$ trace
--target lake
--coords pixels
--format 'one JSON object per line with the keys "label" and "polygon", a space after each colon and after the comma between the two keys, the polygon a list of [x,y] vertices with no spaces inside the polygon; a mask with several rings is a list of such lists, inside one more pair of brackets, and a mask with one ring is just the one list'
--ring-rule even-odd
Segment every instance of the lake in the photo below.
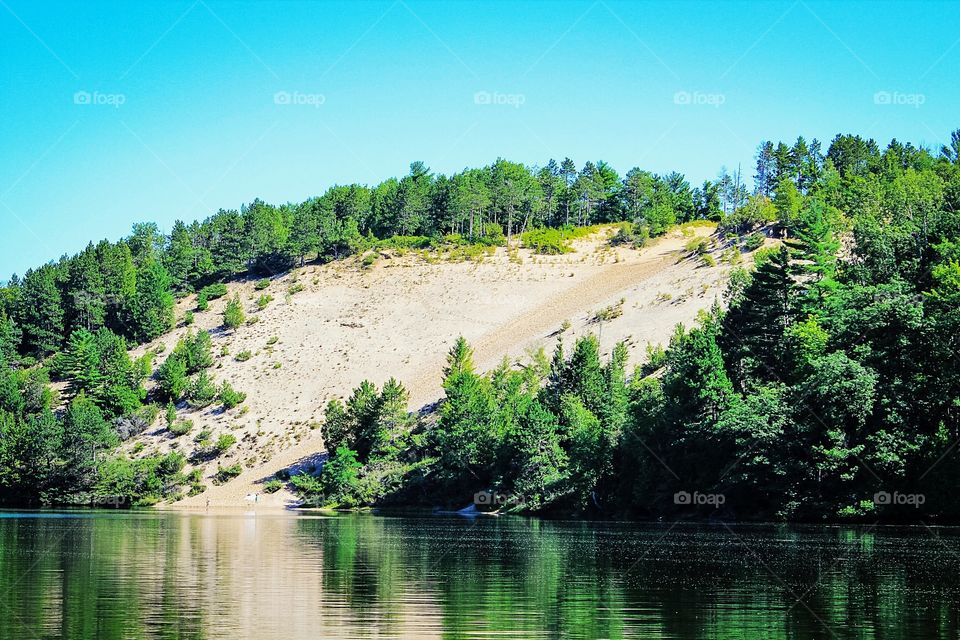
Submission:
{"label": "lake", "polygon": [[269,513],[75,512],[0,512],[0,638],[232,638],[656,638],[661,639],[960,638],[960,530],[943,528],[819,527],[562,522],[523,518],[391,517],[362,514],[336,515]]}

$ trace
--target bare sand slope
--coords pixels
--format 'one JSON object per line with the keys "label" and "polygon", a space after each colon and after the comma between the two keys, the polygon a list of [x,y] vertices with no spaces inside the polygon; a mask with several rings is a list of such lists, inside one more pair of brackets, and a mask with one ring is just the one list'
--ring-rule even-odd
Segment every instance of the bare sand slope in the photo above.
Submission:
{"label": "bare sand slope", "polygon": [[[371,268],[363,268],[359,259],[300,269],[274,281],[266,292],[254,291],[252,282],[232,285],[258,322],[231,332],[218,331],[224,300],[213,302],[209,311],[196,315],[196,326],[211,330],[217,362],[213,376],[249,393],[243,406],[228,412],[180,410],[180,415],[196,423],[192,434],[175,438],[162,426],[137,439],[142,454],[173,449],[189,454],[194,449],[193,436],[204,428],[214,435],[233,432],[239,443],[220,458],[203,466],[208,480],[221,465],[240,463],[245,470],[239,477],[170,506],[183,509],[243,505],[256,492],[263,507],[290,505],[294,497],[285,491],[265,495],[261,485],[279,470],[318,463],[325,448],[317,428],[328,399],[347,396],[364,378],[380,384],[393,375],[410,391],[410,408],[415,411],[441,398],[441,373],[447,351],[458,335],[464,335],[475,349],[475,361],[480,371],[494,367],[505,356],[519,360],[532,348],[552,350],[565,320],[571,324],[561,337],[568,343],[587,332],[599,333],[604,352],[619,340],[627,340],[633,363],[640,363],[646,343],[666,343],[678,322],[688,323],[721,296],[730,266],[709,267],[683,250],[692,235],[708,236],[713,229],[700,226],[671,234],[643,249],[611,248],[603,233],[576,243],[576,252],[559,256],[534,256],[525,250],[500,250],[479,262],[433,262],[418,255],[381,256]],[[602,325],[594,320],[596,310],[620,303],[623,315]],[[277,298],[258,313],[253,300],[265,292]],[[169,351],[184,329],[162,338]],[[240,363],[235,355],[248,350],[252,357]],[[287,291],[293,284],[304,289],[292,295]]]}

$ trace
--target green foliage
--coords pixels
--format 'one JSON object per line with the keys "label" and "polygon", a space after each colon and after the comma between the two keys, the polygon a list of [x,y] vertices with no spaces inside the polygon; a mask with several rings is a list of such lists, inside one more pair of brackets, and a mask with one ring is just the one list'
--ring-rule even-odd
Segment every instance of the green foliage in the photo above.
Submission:
{"label": "green foliage", "polygon": [[264,309],[273,301],[274,297],[268,294],[264,294],[259,296],[256,302],[258,309],[262,311]]}
{"label": "green foliage", "polygon": [[234,359],[239,362],[244,362],[248,360],[252,357],[252,352],[248,350],[244,350],[237,353]]}
{"label": "green foliage", "polygon": [[197,409],[204,408],[212,404],[217,398],[220,391],[205,370],[203,370],[189,381],[186,387],[184,395],[189,405],[193,408]]}
{"label": "green foliage", "polygon": [[242,467],[239,463],[228,466],[220,466],[213,477],[213,483],[217,485],[221,485],[238,476],[242,473]]}
{"label": "green foliage", "polygon": [[522,236],[523,246],[532,250],[536,253],[548,255],[553,255],[567,253],[573,250],[569,243],[569,235],[560,229],[548,228],[540,228],[525,232]]}
{"label": "green foliage", "polygon": [[745,238],[743,247],[746,251],[751,252],[756,250],[763,246],[765,239],[764,235],[760,233],[751,233]]}
{"label": "green foliage", "polygon": [[258,280],[254,286],[255,290],[262,290],[266,289],[270,286],[271,282],[269,278],[264,278],[259,280]]}
{"label": "green foliage", "polygon": [[171,434],[176,437],[189,434],[192,430],[194,425],[192,421],[188,420],[178,420],[168,424],[168,429]]}
{"label": "green foliage", "polygon": [[228,291],[226,284],[220,283],[215,283],[203,287],[198,293],[196,298],[198,310],[203,311],[209,308],[208,301],[220,298],[226,295]]}
{"label": "green foliage", "polygon": [[221,387],[219,393],[219,400],[222,404],[225,410],[228,410],[234,408],[245,401],[246,397],[246,394],[235,390],[226,380]]}
{"label": "green foliage", "polygon": [[150,505],[165,499],[171,501],[180,497],[182,485],[186,484],[186,478],[182,472],[186,459],[176,451],[168,454],[153,456],[132,460],[122,457],[109,458],[98,467],[98,478],[93,490],[95,504],[118,506]]}
{"label": "green foliage", "polygon": [[231,434],[221,434],[217,439],[214,445],[214,448],[217,455],[223,454],[231,448],[237,442],[236,437]]}
{"label": "green foliage", "polygon": [[243,325],[245,318],[243,307],[238,294],[235,294],[227,303],[224,310],[223,317],[223,325],[228,329],[235,329]]}

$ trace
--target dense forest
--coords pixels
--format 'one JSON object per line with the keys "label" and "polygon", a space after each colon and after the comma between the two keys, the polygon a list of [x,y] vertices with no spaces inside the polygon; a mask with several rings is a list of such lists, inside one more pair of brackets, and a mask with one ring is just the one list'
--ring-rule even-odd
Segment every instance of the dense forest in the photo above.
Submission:
{"label": "dense forest", "polygon": [[[197,291],[199,308],[227,291],[221,283],[242,276],[268,276],[308,262],[334,260],[389,241],[410,246],[506,244],[516,235],[541,252],[559,251],[576,228],[603,222],[621,223],[616,242],[641,243],[678,223],[700,219],[719,220],[723,243],[743,247],[760,227],[785,240],[779,249],[759,251],[754,272],[735,271],[725,301],[689,328],[679,327],[666,349],[650,348],[648,361],[629,372],[622,344],[604,359],[595,338],[583,338],[519,367],[506,364],[485,375],[473,369],[469,345],[460,340],[449,354],[444,401],[428,420],[408,415],[404,386],[393,379],[380,389],[366,382],[346,401],[328,405],[324,429],[331,457],[318,477],[302,475],[290,479],[310,503],[347,506],[406,503],[463,505],[466,500],[518,510],[646,517],[668,515],[803,519],[942,517],[956,520],[959,510],[949,491],[960,469],[952,453],[958,435],[960,287],[960,131],[938,152],[893,141],[885,149],[856,135],[837,135],[824,154],[818,141],[759,145],[752,190],[736,171],[692,189],[683,175],[632,170],[622,177],[604,161],[577,168],[570,159],[532,168],[504,160],[449,176],[436,175],[417,161],[406,176],[376,185],[336,186],[307,202],[274,206],[257,200],[238,211],[220,211],[202,222],[177,222],[166,236],[153,224],[137,224],[127,239],[90,244],[84,251],[11,278],[0,291],[0,503],[92,502],[105,495],[143,503],[203,489],[180,453],[130,460],[111,453],[117,443],[145,430],[165,409],[170,430],[178,428],[177,406],[237,405],[244,394],[214,381],[209,373],[209,335],[189,334],[156,368],[151,354],[132,361],[126,350],[174,328],[174,299]],[[675,494],[710,496],[706,505],[683,504]],[[65,381],[64,394],[53,394],[50,379]],[[151,375],[158,383],[148,396],[144,383]]]}

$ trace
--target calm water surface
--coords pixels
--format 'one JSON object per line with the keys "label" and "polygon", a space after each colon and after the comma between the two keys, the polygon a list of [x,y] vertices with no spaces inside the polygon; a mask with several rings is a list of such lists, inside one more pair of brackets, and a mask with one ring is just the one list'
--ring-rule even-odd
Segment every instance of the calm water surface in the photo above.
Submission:
{"label": "calm water surface", "polygon": [[557,522],[521,518],[469,519],[437,517],[404,518],[367,515],[321,516],[278,514],[191,515],[150,512],[0,512],[0,638],[229,638],[233,639],[354,638],[851,638],[960,638],[960,530],[925,528],[804,528],[780,526],[711,526]]}

